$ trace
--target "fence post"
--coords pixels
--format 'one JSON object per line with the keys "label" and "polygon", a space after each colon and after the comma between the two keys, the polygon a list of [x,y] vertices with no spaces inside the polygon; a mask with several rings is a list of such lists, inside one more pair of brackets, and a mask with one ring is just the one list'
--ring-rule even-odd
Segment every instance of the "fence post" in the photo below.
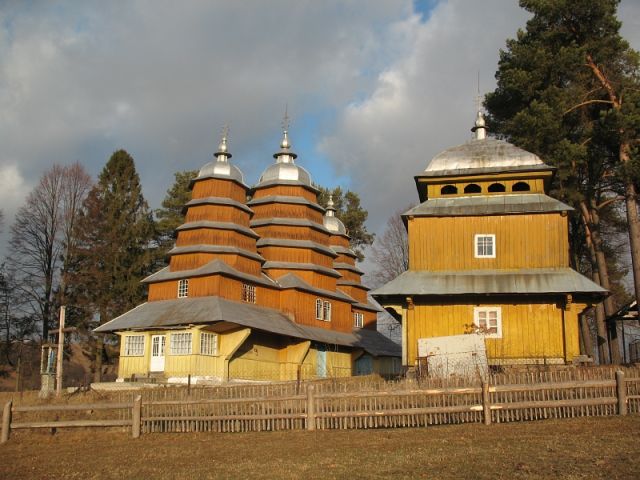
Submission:
{"label": "fence post", "polygon": [[3,410],[2,423],[2,428],[0,440],[0,443],[4,443],[7,442],[10,436],[11,421],[12,411],[12,402],[10,399],[5,405]]}
{"label": "fence post", "polygon": [[482,399],[483,409],[484,425],[491,425],[491,410],[489,388],[489,384],[486,380],[482,380]]}
{"label": "fence post", "polygon": [[312,431],[315,430],[315,410],[314,389],[314,385],[309,384],[307,390],[306,425],[308,431]]}
{"label": "fence post", "polygon": [[135,397],[132,410],[132,438],[139,438],[141,431],[141,394]]}
{"label": "fence post", "polygon": [[627,415],[627,395],[625,378],[624,372],[619,369],[616,373],[617,399],[618,401],[618,415]]}

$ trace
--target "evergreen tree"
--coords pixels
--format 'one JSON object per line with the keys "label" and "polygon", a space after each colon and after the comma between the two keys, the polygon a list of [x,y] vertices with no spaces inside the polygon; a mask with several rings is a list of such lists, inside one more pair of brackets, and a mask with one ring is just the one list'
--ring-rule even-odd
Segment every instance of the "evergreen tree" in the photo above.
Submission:
{"label": "evergreen tree", "polygon": [[156,265],[165,266],[166,262],[165,258],[166,254],[172,247],[176,238],[176,230],[184,221],[183,206],[191,200],[191,190],[189,186],[192,179],[196,177],[199,171],[195,170],[179,171],[174,174],[174,183],[171,188],[167,190],[166,196],[162,202],[162,208],[156,210],[155,215],[158,220],[156,223],[156,229],[158,248]]}
{"label": "evergreen tree", "polygon": [[[519,5],[534,14],[525,31],[519,31],[516,39],[507,40],[507,51],[501,51],[496,90],[488,95],[485,103],[490,115],[489,126],[516,144],[539,155],[557,167],[555,194],[575,207],[578,216],[570,221],[575,265],[588,264],[593,279],[609,290],[613,288],[609,271],[618,259],[602,223],[603,215],[610,225],[616,223],[617,208],[610,208],[613,203],[625,199],[632,256],[640,261],[640,253],[634,254],[635,245],[640,246],[640,226],[638,222],[635,188],[637,177],[633,171],[636,160],[630,146],[636,137],[638,119],[634,112],[638,102],[637,55],[619,34],[620,23],[615,17],[618,0],[596,0],[588,2],[580,0],[521,0]],[[615,312],[615,305],[611,297],[597,311],[600,360],[606,360],[608,355],[604,317]],[[634,259],[634,275],[639,288],[640,275]],[[614,341],[612,351],[617,360]]]}
{"label": "evergreen tree", "polygon": [[[144,198],[133,158],[125,150],[119,150],[112,155],[100,175],[97,183],[90,191],[83,205],[83,210],[77,222],[76,243],[73,254],[73,260],[69,262],[72,290],[69,295],[75,297],[74,301],[84,312],[83,325],[87,332],[97,323],[101,324],[130,309],[144,299],[145,290],[139,281],[149,273],[151,261],[151,244],[154,234],[151,212]],[[99,382],[102,356],[102,341],[98,338],[95,347],[96,360],[95,379]]]}
{"label": "evergreen tree", "polygon": [[337,187],[332,190],[327,188],[316,186],[321,191],[318,195],[318,203],[326,209],[330,194],[331,195],[336,209],[336,217],[342,221],[350,238],[350,246],[361,262],[364,258],[364,248],[374,242],[374,234],[368,233],[365,223],[369,213],[361,207],[360,199],[357,193],[350,191],[343,192],[341,187]]}

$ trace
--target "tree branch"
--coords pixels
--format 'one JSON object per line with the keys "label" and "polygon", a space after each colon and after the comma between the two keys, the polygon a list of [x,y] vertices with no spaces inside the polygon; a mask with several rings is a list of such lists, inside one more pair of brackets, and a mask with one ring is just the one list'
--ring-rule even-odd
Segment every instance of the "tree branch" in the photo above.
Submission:
{"label": "tree branch", "polygon": [[599,103],[610,104],[614,104],[614,102],[609,100],[603,100],[596,99],[592,100],[589,100],[576,105],[572,107],[564,112],[563,111],[563,115],[565,115],[581,107],[591,104]]}

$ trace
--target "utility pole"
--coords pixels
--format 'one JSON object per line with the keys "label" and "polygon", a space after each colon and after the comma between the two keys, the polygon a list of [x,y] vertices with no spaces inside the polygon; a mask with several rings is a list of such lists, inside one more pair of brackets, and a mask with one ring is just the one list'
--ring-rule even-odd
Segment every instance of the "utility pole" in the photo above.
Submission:
{"label": "utility pole", "polygon": [[62,305],[60,308],[58,336],[57,363],[56,368],[56,396],[60,398],[62,391],[63,367],[64,334],[65,330],[65,326],[66,306]]}

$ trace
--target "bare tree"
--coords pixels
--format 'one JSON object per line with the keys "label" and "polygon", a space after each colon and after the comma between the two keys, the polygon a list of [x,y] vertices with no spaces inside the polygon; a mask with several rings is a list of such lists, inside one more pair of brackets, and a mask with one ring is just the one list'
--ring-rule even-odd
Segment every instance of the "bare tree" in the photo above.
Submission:
{"label": "bare tree", "polygon": [[407,231],[401,216],[406,211],[413,207],[412,205],[397,211],[389,218],[385,230],[381,236],[377,237],[372,247],[372,258],[377,267],[371,276],[373,281],[374,287],[389,282],[408,269],[409,256]]}
{"label": "bare tree", "polygon": [[15,269],[19,285],[28,299],[41,324],[42,339],[46,341],[55,311],[55,293],[59,275],[59,262],[63,259],[66,246],[72,242],[72,232],[77,212],[90,184],[87,174],[80,165],[76,164],[69,167],[55,165],[42,176],[39,183],[28,196],[26,202],[18,211],[11,229],[10,250],[10,260]]}

